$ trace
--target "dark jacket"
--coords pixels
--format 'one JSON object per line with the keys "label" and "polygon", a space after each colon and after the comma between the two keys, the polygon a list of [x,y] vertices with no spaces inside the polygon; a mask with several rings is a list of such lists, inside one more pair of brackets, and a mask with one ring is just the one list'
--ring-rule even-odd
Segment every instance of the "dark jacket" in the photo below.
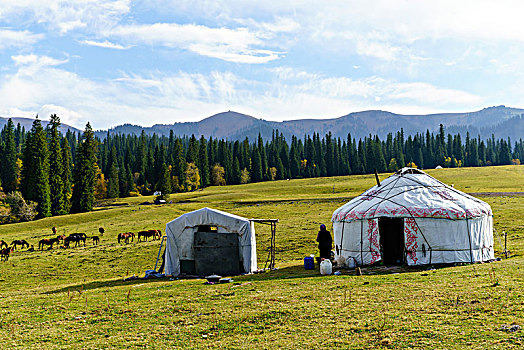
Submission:
{"label": "dark jacket", "polygon": [[318,247],[321,248],[321,247],[325,248],[329,247],[330,250],[332,246],[332,238],[330,232],[326,230],[320,230],[318,233],[316,241],[319,243]]}

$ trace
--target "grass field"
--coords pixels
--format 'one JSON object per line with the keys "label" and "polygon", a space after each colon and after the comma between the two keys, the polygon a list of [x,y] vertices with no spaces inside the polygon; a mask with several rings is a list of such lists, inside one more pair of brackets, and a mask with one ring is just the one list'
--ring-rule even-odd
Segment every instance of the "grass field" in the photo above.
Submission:
{"label": "grass field", "polygon": [[[524,192],[524,166],[429,170],[429,174],[468,193],[484,193],[480,197],[492,206],[494,214],[496,256],[502,256],[502,231],[507,232],[511,258],[489,264],[403,270],[399,273],[379,268],[365,268],[363,276],[355,276],[351,270],[340,276],[320,276],[317,271],[305,271],[302,266],[303,257],[317,252],[314,240],[319,223],[329,223],[333,210],[374,184],[374,175],[296,180],[211,188],[195,192],[171,196],[172,205],[138,205],[152,197],[121,198],[91,212],[39,220],[34,222],[0,226],[0,239],[10,242],[14,239],[25,239],[36,246],[39,239],[52,237],[51,226],[57,226],[59,233],[86,232],[89,236],[97,233],[99,227],[105,228],[100,245],[35,252],[16,251],[7,262],[0,262],[0,348],[10,349],[181,348],[282,348],[295,349],[346,348],[503,349],[524,347],[524,329],[513,333],[501,330],[501,326],[517,324],[524,328],[524,196],[503,194],[513,192]],[[154,267],[160,241],[122,245],[116,243],[117,233],[151,228],[164,230],[166,223],[181,214],[205,206],[223,210],[250,218],[278,218],[277,237],[277,271],[234,277],[236,284],[204,285],[202,280],[138,280],[123,282],[124,278]],[[269,240],[269,228],[260,224],[257,228],[257,246],[260,268],[264,266]]]}

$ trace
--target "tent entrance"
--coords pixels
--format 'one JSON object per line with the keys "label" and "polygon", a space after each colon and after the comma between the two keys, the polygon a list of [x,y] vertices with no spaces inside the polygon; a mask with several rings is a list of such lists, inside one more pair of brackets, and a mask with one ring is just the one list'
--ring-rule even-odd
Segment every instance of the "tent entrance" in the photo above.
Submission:
{"label": "tent entrance", "polygon": [[238,234],[234,233],[218,233],[215,231],[202,232],[199,231],[195,233],[193,249],[194,249],[195,274],[203,276],[212,274],[227,275],[237,275],[241,272],[240,267],[242,263],[239,256],[239,243]]}
{"label": "tent entrance", "polygon": [[402,218],[390,218],[384,217],[378,219],[379,232],[380,238],[380,244],[383,263],[387,265],[396,265],[404,263],[404,223]]}

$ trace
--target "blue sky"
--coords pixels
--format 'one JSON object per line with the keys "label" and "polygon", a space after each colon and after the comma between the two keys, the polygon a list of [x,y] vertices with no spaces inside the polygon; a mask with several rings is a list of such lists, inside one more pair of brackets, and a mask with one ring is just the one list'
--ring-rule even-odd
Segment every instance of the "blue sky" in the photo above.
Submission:
{"label": "blue sky", "polygon": [[32,117],[38,113],[44,120],[56,112],[65,123],[82,128],[88,120],[97,129],[128,123],[147,125],[199,120],[218,112],[233,110],[268,120],[285,120],[303,118],[331,118],[362,110],[379,109],[399,113],[427,113],[471,111],[494,105],[524,107],[524,31],[521,16],[524,11],[524,3],[520,1],[266,1],[183,1],[73,0],[69,1],[33,0],[0,0],[0,117]]}

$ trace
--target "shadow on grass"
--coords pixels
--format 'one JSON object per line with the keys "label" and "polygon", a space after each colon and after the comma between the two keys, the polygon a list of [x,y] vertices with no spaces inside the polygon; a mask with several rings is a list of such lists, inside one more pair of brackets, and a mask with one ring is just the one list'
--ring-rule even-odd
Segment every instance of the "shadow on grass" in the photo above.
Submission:
{"label": "shadow on grass", "polygon": [[[130,286],[154,282],[172,282],[190,279],[199,280],[204,284],[205,278],[185,277],[181,276],[174,280],[169,277],[141,279],[137,279],[125,281],[121,278],[112,280],[95,281],[74,285],[43,293],[44,294],[56,294],[84,290],[82,291],[93,290],[103,288],[109,288],[126,286]],[[271,271],[261,273],[235,276],[228,276],[233,278],[235,282],[262,281],[295,279],[321,277],[318,266],[315,265],[315,269],[311,270],[305,270],[302,264],[297,262],[297,265],[288,266]],[[401,275],[405,274],[418,273],[433,270],[440,270],[456,266],[455,264],[447,264],[449,265],[419,266],[415,267],[403,266],[380,266],[382,265],[362,267],[360,269],[362,276],[386,275],[397,274]],[[355,269],[342,269],[333,271],[341,271],[339,277],[358,276],[356,267]],[[463,264],[465,266],[471,264]]]}
{"label": "shadow on grass", "polygon": [[65,293],[69,291],[72,292],[83,290],[81,291],[93,290],[103,288],[109,288],[126,286],[130,286],[154,282],[169,282],[169,277],[164,277],[162,278],[134,279],[134,280],[125,281],[121,278],[113,280],[94,281],[90,282],[73,285],[66,287],[61,288],[56,290],[45,292],[42,294],[54,294]]}
{"label": "shadow on grass", "polygon": [[[305,270],[302,264],[297,262],[297,265],[293,265],[262,273],[252,275],[236,276],[235,280],[242,281],[271,280],[280,280],[300,278],[320,277],[321,276],[318,265],[315,265],[315,269],[311,270]],[[419,273],[431,270],[439,270],[452,267],[456,265],[450,264],[449,265],[419,266],[415,267],[403,266],[381,266],[383,265],[360,267],[360,269],[362,276],[367,276],[382,275]],[[357,268],[351,269],[344,268],[338,270],[334,269],[333,272],[340,271],[340,277],[347,276],[357,276]]]}

